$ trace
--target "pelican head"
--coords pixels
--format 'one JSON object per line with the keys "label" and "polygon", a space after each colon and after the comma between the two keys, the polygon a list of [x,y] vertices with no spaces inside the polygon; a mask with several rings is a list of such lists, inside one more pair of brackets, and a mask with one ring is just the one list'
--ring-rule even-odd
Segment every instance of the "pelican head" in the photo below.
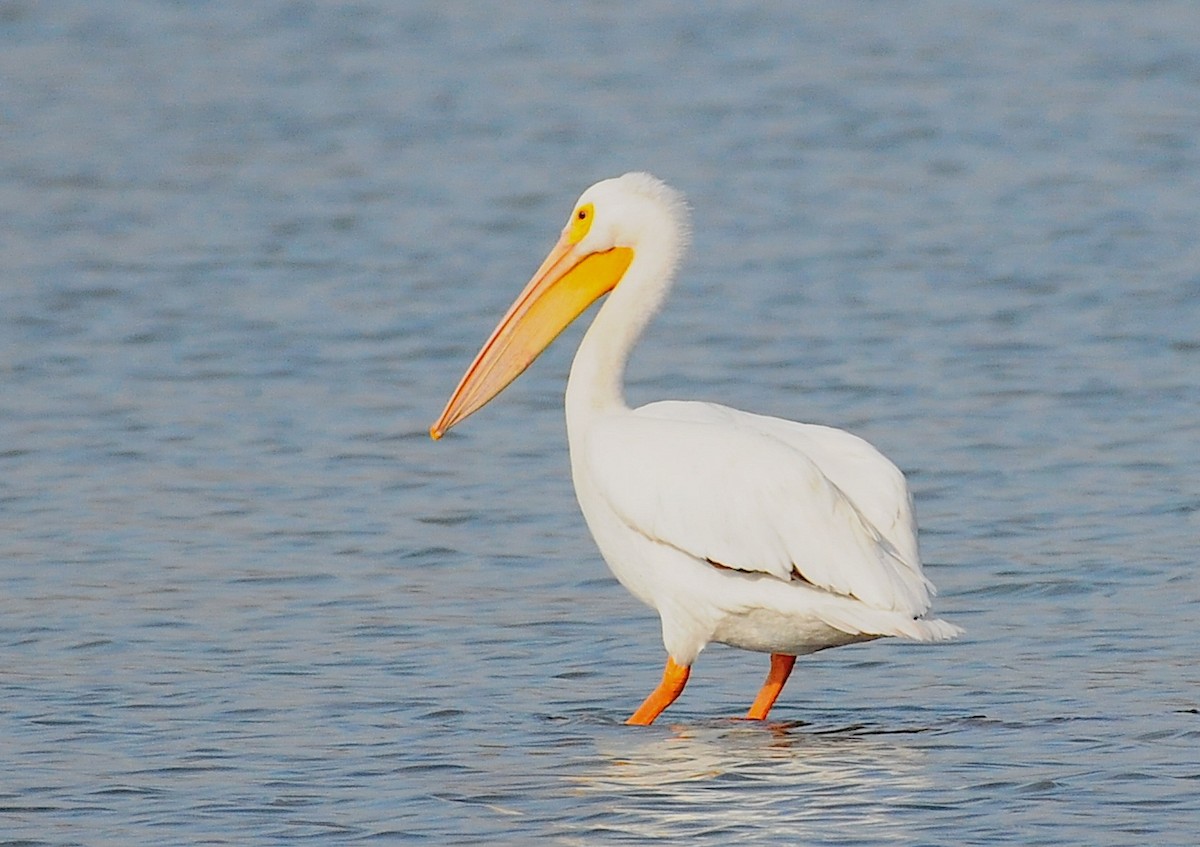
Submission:
{"label": "pelican head", "polygon": [[[591,215],[593,219],[576,246],[581,252],[598,252],[624,247],[635,250],[649,240],[662,239],[678,233],[686,234],[688,211],[683,195],[652,175],[642,172],[631,172],[619,177],[603,180],[588,188],[580,197],[564,231],[565,236],[573,226]],[[580,211],[586,212],[581,219]]]}
{"label": "pelican head", "polygon": [[669,256],[668,265],[655,277],[668,280],[687,234],[687,209],[683,196],[650,174],[636,172],[599,182],[587,189],[575,204],[556,244],[479,351],[429,434],[438,440],[453,426],[488,403],[523,372],[562,331],[600,297],[614,290],[627,276],[639,253],[650,247]]}

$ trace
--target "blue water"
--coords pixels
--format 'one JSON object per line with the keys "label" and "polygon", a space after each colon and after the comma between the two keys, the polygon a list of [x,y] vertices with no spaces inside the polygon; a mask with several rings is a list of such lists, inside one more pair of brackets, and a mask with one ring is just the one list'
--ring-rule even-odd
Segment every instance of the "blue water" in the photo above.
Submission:
{"label": "blue water", "polygon": [[[1200,35],[1193,3],[721,3],[7,3],[0,12],[0,845],[600,843],[1194,845],[1200,826],[1200,688],[1195,631],[1200,609]],[[951,645],[872,643],[804,658],[766,727],[737,722],[765,673],[765,657],[714,646],[702,655],[684,697],[649,730],[620,724],[657,681],[663,657],[656,620],[609,577],[574,506],[560,402],[577,326],[503,397],[437,445],[425,433],[483,337],[547,250],[580,190],[626,169],[649,169],[686,192],[694,205],[695,244],[674,297],[632,363],[630,399],[697,398],[848,428],[874,441],[911,476],[938,613],[969,631]]]}

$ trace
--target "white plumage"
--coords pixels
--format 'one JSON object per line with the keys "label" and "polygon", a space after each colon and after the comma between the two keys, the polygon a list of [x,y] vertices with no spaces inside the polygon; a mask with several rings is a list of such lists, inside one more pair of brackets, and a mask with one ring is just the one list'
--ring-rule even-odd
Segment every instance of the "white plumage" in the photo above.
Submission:
{"label": "white plumage", "polygon": [[648,724],[681,693],[695,656],[711,641],[773,654],[772,673],[749,716],[765,717],[788,674],[795,655],[892,634],[924,641],[952,638],[961,631],[945,621],[924,618],[934,589],[921,569],[911,498],[902,473],[870,444],[844,431],[756,415],[709,403],[666,401],[630,410],[623,400],[623,377],[628,354],[667,293],[688,235],[686,206],[679,195],[653,176],[636,173],[595,184],[581,196],[559,243],[477,356],[432,432],[436,437],[500,393],[588,303],[611,291],[581,343],[567,384],[566,409],[573,478],[581,508],[604,558],[623,586],[659,612],[668,660],[663,682],[630,721]]}

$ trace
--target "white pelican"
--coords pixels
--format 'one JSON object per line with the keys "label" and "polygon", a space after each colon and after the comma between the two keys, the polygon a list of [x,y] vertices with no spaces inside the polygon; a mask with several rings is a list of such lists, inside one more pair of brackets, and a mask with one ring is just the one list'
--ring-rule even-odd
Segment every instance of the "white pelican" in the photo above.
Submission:
{"label": "white pelican", "polygon": [[648,725],[681,694],[698,653],[711,641],[771,654],[770,672],[746,718],[765,719],[800,655],[889,635],[931,642],[956,637],[962,630],[942,620],[925,618],[934,588],[922,572],[910,493],[902,473],[869,443],[842,430],[752,414],[709,403],[664,400],[631,410],[623,398],[623,378],[629,353],[668,292],[688,238],[687,207],[681,195],[648,173],[630,173],[592,185],[578,200],[556,245],[484,344],[430,432],[434,440],[491,400],[531,364],[563,329],[604,293],[609,295],[580,344],[568,378],[565,406],[573,481],[585,520],[613,574],[634,596],[658,611],[668,657],[661,682],[626,722]]}

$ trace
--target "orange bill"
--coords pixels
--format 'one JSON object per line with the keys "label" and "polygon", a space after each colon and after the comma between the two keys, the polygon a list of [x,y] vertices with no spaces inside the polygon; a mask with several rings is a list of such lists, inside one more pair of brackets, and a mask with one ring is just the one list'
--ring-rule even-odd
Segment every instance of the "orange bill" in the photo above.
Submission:
{"label": "orange bill", "polygon": [[613,289],[623,276],[633,258],[633,249],[622,247],[579,255],[568,233],[564,233],[528,284],[505,314],[469,367],[436,423],[430,429],[431,438],[439,439],[452,427],[485,405],[520,375],[555,338],[593,302]]}

